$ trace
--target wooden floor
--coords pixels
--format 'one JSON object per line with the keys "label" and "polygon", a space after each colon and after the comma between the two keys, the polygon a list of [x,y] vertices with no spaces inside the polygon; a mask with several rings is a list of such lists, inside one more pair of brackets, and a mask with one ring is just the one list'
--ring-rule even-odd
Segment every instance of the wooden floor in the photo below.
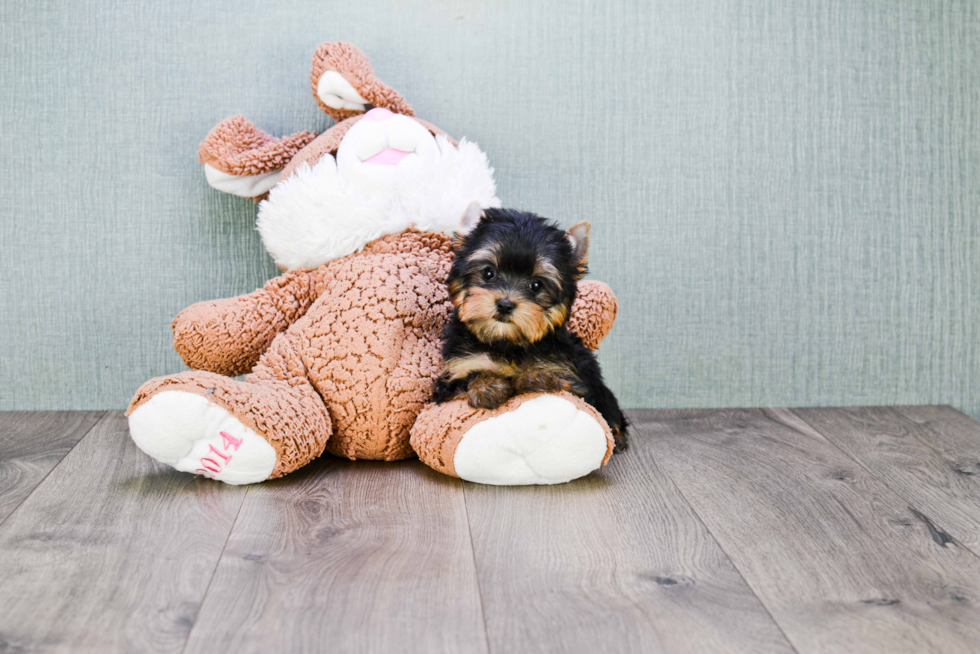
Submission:
{"label": "wooden floor", "polygon": [[634,446],[598,474],[558,487],[503,488],[475,485],[444,477],[413,461],[396,463],[352,462],[326,457],[288,478],[245,488],[227,486],[162,467],[134,448],[121,413],[0,413],[0,652],[496,652],[979,652],[980,642],[980,424],[946,406],[799,410],[634,411]]}

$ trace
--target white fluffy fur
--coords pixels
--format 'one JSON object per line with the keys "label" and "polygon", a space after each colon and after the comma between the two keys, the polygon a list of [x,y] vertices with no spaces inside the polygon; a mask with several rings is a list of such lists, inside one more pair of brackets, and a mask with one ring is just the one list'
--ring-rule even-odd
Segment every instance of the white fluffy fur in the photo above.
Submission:
{"label": "white fluffy fur", "polygon": [[356,129],[364,123],[364,133],[378,128],[361,121],[346,136],[336,159],[327,154],[313,166],[302,164],[296,172],[273,188],[268,199],[259,205],[258,227],[265,246],[278,265],[286,269],[310,268],[360,250],[368,243],[384,235],[400,232],[407,228],[452,233],[458,226],[469,204],[476,201],[483,207],[499,207],[493,175],[486,156],[475,143],[461,140],[457,149],[443,134],[422,145],[396,166],[378,166],[364,163],[350,152],[358,146]]}

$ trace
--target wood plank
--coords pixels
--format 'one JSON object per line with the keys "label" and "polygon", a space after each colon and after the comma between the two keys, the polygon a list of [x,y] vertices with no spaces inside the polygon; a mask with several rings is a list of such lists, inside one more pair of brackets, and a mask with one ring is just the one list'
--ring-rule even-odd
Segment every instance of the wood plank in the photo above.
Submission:
{"label": "wood plank", "polygon": [[722,410],[646,412],[637,421],[641,436],[649,441],[661,463],[799,652],[975,652],[980,638],[980,559],[949,537],[938,524],[918,511],[789,411]]}
{"label": "wood plank", "polygon": [[975,553],[980,555],[980,424],[950,407],[875,407],[836,409],[797,409],[793,411],[831,442],[862,465],[921,512],[934,518],[956,539]]}
{"label": "wood plank", "polygon": [[102,411],[52,412],[0,412],[0,525],[7,518],[103,415]]}
{"label": "wood plank", "polygon": [[120,412],[106,414],[0,528],[0,640],[10,651],[47,651],[100,652],[133,651],[180,652],[246,492],[244,488],[228,486],[174,471],[142,454],[129,438],[126,420]]}
{"label": "wood plank", "polygon": [[636,437],[628,453],[615,456],[604,470],[569,484],[549,487],[499,487],[465,484],[465,488],[491,652],[792,652],[788,641],[697,517],[660,468],[647,442]]}
{"label": "wood plank", "polygon": [[440,475],[417,462],[353,462],[326,456],[287,478],[251,487],[189,640],[187,652],[239,651],[272,652],[334,651],[395,652],[487,652],[486,642],[465,509],[459,481]]}

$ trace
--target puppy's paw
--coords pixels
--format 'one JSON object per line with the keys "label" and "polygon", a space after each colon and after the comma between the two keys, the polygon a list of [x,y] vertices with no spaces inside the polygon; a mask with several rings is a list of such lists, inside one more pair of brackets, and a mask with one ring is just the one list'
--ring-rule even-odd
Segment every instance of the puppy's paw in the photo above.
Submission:
{"label": "puppy's paw", "polygon": [[513,385],[517,393],[521,393],[544,392],[551,393],[571,390],[569,382],[561,377],[547,371],[539,370],[532,370],[524,373],[515,378]]}
{"label": "puppy's paw", "polygon": [[627,429],[622,425],[614,425],[610,427],[614,441],[614,452],[617,453],[622,452],[628,449],[629,443]]}
{"label": "puppy's paw", "polygon": [[480,376],[470,382],[467,392],[468,403],[474,408],[491,410],[497,408],[514,394],[514,389],[510,382],[503,378],[487,376]]}

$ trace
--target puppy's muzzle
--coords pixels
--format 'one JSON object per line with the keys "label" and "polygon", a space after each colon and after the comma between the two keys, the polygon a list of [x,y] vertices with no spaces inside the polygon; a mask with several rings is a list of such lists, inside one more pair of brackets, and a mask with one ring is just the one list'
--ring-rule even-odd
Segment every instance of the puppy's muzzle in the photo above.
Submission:
{"label": "puppy's muzzle", "polygon": [[516,304],[508,298],[503,298],[496,300],[495,305],[497,316],[500,318],[505,318],[511,315],[516,307]]}

